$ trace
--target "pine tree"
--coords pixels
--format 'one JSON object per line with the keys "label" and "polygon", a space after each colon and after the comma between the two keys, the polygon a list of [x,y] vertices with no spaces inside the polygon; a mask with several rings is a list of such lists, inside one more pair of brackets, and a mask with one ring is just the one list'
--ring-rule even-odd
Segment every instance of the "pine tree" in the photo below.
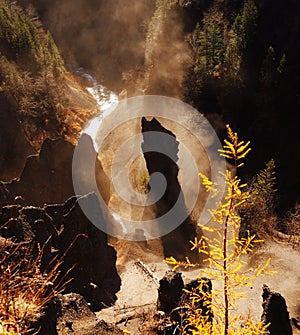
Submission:
{"label": "pine tree", "polygon": [[237,16],[235,21],[233,25],[233,30],[238,37],[238,41],[240,49],[246,49],[249,45],[249,44],[253,43],[256,32],[257,23],[258,17],[258,10],[255,4],[254,0],[246,0],[241,14]]}
{"label": "pine tree", "polygon": [[271,233],[272,229],[276,228],[277,223],[277,219],[274,214],[274,210],[277,190],[276,187],[276,167],[274,159],[271,159],[261,171],[254,177],[247,190],[250,199],[240,208],[239,213],[242,218],[242,228],[240,232],[240,236],[244,236],[249,231],[254,234],[254,233],[258,236],[263,237],[267,234]]}
{"label": "pine tree", "polygon": [[253,181],[250,189],[250,193],[252,197],[269,197],[273,195],[277,192],[277,189],[275,188],[276,184],[276,174],[275,170],[276,168],[275,161],[276,160],[272,159],[271,160],[267,162],[266,167],[260,171]]}

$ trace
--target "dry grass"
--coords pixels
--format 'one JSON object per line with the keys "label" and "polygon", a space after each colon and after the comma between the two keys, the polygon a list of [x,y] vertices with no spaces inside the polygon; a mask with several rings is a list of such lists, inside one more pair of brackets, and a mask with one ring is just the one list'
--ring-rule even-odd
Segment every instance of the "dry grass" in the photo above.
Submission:
{"label": "dry grass", "polygon": [[62,262],[61,260],[55,260],[52,269],[49,273],[42,273],[40,270],[41,260],[44,250],[38,247],[37,256],[32,246],[24,243],[16,245],[11,243],[2,244],[0,260],[0,334],[27,334],[32,331],[32,326],[43,314],[43,309],[58,293],[62,292],[66,284],[65,276],[61,277],[58,269]]}

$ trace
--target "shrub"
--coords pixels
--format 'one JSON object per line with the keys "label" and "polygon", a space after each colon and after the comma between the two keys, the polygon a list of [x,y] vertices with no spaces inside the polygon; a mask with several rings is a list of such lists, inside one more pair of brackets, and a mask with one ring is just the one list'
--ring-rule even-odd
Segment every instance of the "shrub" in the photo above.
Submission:
{"label": "shrub", "polygon": [[245,236],[248,230],[252,233],[262,237],[270,233],[277,227],[277,218],[274,213],[276,196],[277,189],[275,188],[276,184],[276,174],[275,169],[276,167],[274,159],[271,159],[261,171],[255,176],[250,184],[247,188],[247,190],[249,197],[248,201],[241,206],[239,210],[239,213],[242,219],[242,225],[240,233],[240,236]]}
{"label": "shrub", "polygon": [[44,307],[59,293],[62,292],[66,284],[65,277],[61,278],[58,269],[62,262],[58,261],[53,264],[52,270],[48,273],[41,273],[40,266],[43,250],[39,247],[37,257],[34,256],[33,247],[26,243],[16,245],[1,238],[3,251],[0,257],[0,333],[13,335],[28,334],[32,327],[33,323],[37,321],[42,316]]}

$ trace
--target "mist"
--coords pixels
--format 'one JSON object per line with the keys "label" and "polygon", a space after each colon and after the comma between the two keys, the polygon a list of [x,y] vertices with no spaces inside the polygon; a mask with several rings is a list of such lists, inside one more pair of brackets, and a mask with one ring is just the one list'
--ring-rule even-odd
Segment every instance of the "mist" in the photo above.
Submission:
{"label": "mist", "polygon": [[[147,36],[152,33],[150,24],[153,20],[153,16],[156,10],[156,0],[137,0],[133,1],[117,0],[108,1],[98,0],[66,0],[60,1],[38,0],[21,0],[24,7],[34,6],[45,27],[51,31],[65,61],[68,68],[74,70],[78,67],[82,67],[95,76],[97,80],[118,94],[123,90],[127,90],[129,96],[144,94],[159,94],[177,97],[181,97],[181,83],[189,58],[188,45],[184,42],[182,25],[184,24],[177,5],[155,23],[159,29],[156,34],[155,45],[148,45]],[[152,49],[151,56],[149,59],[149,49]]]}

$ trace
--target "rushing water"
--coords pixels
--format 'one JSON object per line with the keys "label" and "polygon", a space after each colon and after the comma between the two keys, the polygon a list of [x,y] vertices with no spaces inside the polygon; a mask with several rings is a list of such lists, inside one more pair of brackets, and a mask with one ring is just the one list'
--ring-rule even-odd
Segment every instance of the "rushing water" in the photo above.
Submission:
{"label": "rushing water", "polygon": [[[97,153],[99,149],[97,142],[97,134],[104,120],[114,111],[117,106],[119,102],[118,96],[114,93],[102,85],[97,82],[90,74],[84,72],[84,71],[81,67],[77,72],[80,76],[86,79],[89,85],[86,87],[87,91],[91,94],[96,101],[98,105],[100,110],[99,114],[92,118],[86,126],[82,131],[82,134],[86,134],[90,136],[92,140],[94,148]],[[111,216],[116,224],[120,227],[124,235],[128,232],[126,227],[121,217],[116,212],[111,212]]]}
{"label": "rushing water", "polygon": [[91,94],[96,101],[100,109],[100,113],[95,117],[91,120],[89,122],[83,130],[82,133],[90,136],[93,142],[94,147],[97,153],[98,151],[98,146],[96,140],[97,134],[100,127],[104,119],[114,111],[118,104],[119,100],[117,95],[102,85],[98,83],[96,79],[91,75],[85,72],[83,68],[79,68],[76,72],[78,74],[82,77],[87,80],[89,86],[86,87],[87,91]]}

